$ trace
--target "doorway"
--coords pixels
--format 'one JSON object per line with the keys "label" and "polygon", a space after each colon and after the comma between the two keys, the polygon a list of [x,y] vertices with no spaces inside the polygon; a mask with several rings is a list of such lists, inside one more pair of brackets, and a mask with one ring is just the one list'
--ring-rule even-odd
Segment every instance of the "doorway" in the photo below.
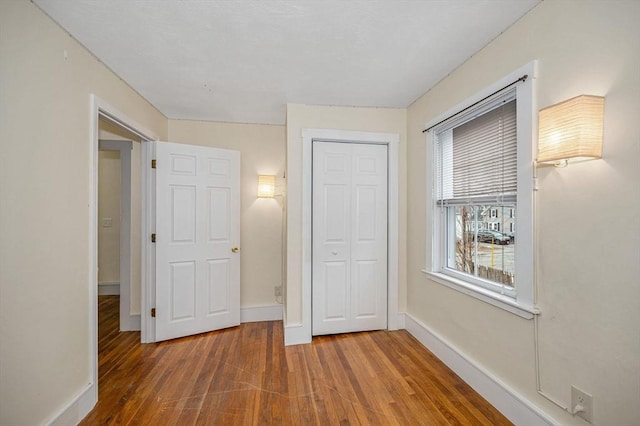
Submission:
{"label": "doorway", "polygon": [[[100,120],[99,129],[101,137],[99,141],[98,178],[98,286],[100,295],[119,295],[119,331],[129,331],[140,330],[140,300],[141,278],[140,240],[141,226],[140,181],[140,143],[136,141],[137,137],[124,129],[104,120]],[[111,139],[101,139],[107,136]]]}
{"label": "doorway", "polygon": [[[100,131],[100,122],[109,123],[134,136],[138,141],[145,142],[157,139],[155,135],[106,102],[94,95],[90,95],[91,110],[90,121],[89,178],[90,201],[89,208],[89,225],[90,229],[89,236],[89,277],[88,281],[89,305],[88,311],[90,320],[89,327],[90,343],[90,358],[92,369],[91,380],[83,396],[82,407],[93,407],[98,399],[98,265],[98,162]],[[141,283],[144,279],[144,268],[141,268]],[[145,214],[145,206],[143,202],[142,206],[141,217]]]}
{"label": "doorway", "polygon": [[384,145],[388,146],[388,152],[387,237],[387,330],[397,330],[399,325],[398,310],[398,256],[399,220],[398,216],[399,172],[399,146],[400,138],[399,134],[320,129],[302,129],[302,256],[303,260],[302,273],[302,324],[289,332],[287,330],[286,344],[311,343],[312,335],[312,182],[312,149],[315,141]]}

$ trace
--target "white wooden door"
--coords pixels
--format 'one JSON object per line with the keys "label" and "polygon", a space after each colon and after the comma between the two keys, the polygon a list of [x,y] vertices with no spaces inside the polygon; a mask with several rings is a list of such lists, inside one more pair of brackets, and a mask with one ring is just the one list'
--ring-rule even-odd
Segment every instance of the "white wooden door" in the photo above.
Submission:
{"label": "white wooden door", "polygon": [[317,335],[381,329],[387,328],[387,178],[388,170],[386,145],[380,145],[313,141],[312,274],[312,334]]}
{"label": "white wooden door", "polygon": [[239,190],[240,154],[236,151],[155,141],[156,174],[156,262],[155,271],[156,341],[180,337],[238,325],[240,321],[240,255],[238,251],[240,210]]}

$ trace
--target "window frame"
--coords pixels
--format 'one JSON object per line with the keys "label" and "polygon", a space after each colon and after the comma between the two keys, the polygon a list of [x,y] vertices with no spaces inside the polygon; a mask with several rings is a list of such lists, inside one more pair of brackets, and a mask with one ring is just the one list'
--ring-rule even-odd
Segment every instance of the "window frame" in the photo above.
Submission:
{"label": "window frame", "polygon": [[[426,164],[426,199],[427,203],[426,234],[426,266],[423,271],[431,280],[528,319],[539,313],[534,300],[534,163],[537,135],[537,107],[535,87],[537,75],[537,62],[533,61],[514,71],[425,124],[425,128],[429,128],[438,122],[438,126],[426,132],[427,153]],[[526,80],[515,85],[516,97],[517,141],[517,200],[518,220],[517,243],[515,247],[515,266],[516,284],[515,291],[510,294],[501,294],[477,283],[475,279],[444,270],[448,257],[444,214],[436,202],[436,155],[434,139],[441,122],[467,108],[520,78],[525,74],[529,76]],[[485,104],[481,103],[474,108],[482,109]]]}

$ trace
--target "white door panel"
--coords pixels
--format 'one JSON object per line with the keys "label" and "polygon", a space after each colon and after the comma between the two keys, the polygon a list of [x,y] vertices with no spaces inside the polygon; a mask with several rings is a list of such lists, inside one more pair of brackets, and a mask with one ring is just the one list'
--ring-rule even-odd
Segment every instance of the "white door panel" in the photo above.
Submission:
{"label": "white door panel", "polygon": [[173,262],[169,263],[170,271],[170,293],[169,298],[170,304],[169,317],[170,321],[177,321],[195,318],[196,312],[196,277],[195,262],[191,261],[185,262]]}
{"label": "white door panel", "polygon": [[380,283],[376,279],[376,274],[379,266],[377,261],[355,261],[354,278],[355,284],[352,289],[354,302],[354,317],[358,319],[371,318],[376,316],[379,312],[376,296],[377,292],[377,288]]}
{"label": "white door panel", "polygon": [[314,335],[378,329],[386,328],[387,322],[387,147],[383,145],[353,144],[333,142],[314,142],[313,147],[312,286],[312,327]]}
{"label": "white door panel", "polygon": [[239,152],[198,146],[160,142],[155,142],[157,166],[156,173],[156,335],[157,341],[238,325],[240,320],[239,253],[233,253],[231,249],[239,244]]}
{"label": "white door panel", "polygon": [[207,260],[208,273],[207,280],[207,296],[208,303],[206,309],[206,315],[209,316],[224,313],[232,310],[230,297],[232,293],[231,270],[231,263],[229,259]]}
{"label": "white door panel", "polygon": [[324,281],[320,283],[320,289],[324,291],[325,295],[324,302],[324,311],[325,309],[324,319],[329,321],[344,320],[348,319],[348,313],[347,309],[348,301],[347,287],[348,277],[348,269],[346,261],[330,261],[324,263],[325,274]]}

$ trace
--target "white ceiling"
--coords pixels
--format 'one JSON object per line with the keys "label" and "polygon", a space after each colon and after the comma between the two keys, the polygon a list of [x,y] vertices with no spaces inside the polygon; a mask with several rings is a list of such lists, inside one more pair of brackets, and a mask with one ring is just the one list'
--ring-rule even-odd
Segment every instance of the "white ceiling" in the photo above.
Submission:
{"label": "white ceiling", "polygon": [[535,6],[539,0],[192,0],[32,0],[116,73],[169,118],[253,123],[284,124],[286,103],[353,106],[406,107]]}

